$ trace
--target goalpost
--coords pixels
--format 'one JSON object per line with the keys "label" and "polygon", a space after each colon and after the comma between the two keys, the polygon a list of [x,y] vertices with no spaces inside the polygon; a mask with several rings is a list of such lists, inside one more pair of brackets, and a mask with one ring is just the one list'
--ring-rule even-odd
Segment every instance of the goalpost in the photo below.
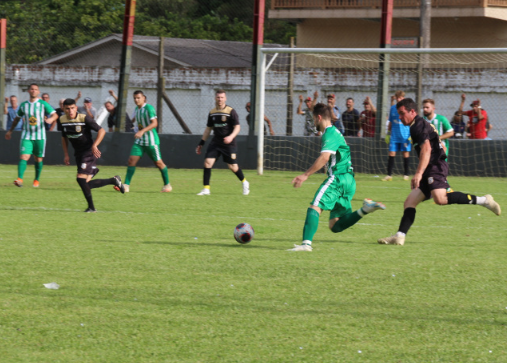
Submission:
{"label": "goalpost", "polygon": [[[466,137],[450,139],[449,158],[451,175],[507,176],[507,119],[506,115],[507,97],[507,48],[414,48],[358,49],[304,48],[262,48],[258,68],[257,86],[259,91],[256,116],[258,174],[263,174],[264,169],[301,171],[307,169],[319,153],[320,137],[304,136],[305,117],[296,113],[300,96],[314,98],[314,93],[318,92],[317,102],[326,103],[326,95],[333,94],[341,113],[346,110],[345,103],[347,98],[353,98],[358,112],[364,111],[363,102],[368,95],[374,106],[379,105],[383,111],[377,113],[376,121],[378,125],[375,137],[365,137],[359,132],[360,137],[350,129],[345,139],[351,148],[353,165],[356,171],[371,174],[385,174],[387,165],[386,123],[391,102],[390,97],[382,103],[377,97],[379,74],[379,59],[383,58],[390,96],[400,89],[420,105],[423,99],[430,98],[435,101],[436,113],[445,116],[450,123],[461,102],[461,95],[465,94],[464,112],[469,111],[471,102],[479,99],[482,107],[488,114],[490,129],[487,140],[473,140]],[[264,115],[272,121],[276,136],[264,135]],[[401,156],[397,155],[395,174],[401,174]],[[411,163],[411,173],[415,170],[417,163],[414,157]],[[286,108],[291,102],[294,106],[292,112]],[[466,125],[469,118],[465,115],[462,119]]]}

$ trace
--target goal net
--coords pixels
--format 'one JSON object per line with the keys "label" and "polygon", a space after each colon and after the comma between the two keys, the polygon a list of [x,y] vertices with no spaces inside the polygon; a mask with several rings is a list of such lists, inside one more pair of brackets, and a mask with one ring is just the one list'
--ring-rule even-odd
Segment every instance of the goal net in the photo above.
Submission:
{"label": "goal net", "polygon": [[[397,90],[405,91],[405,96],[414,99],[421,108],[419,114],[423,115],[422,100],[433,99],[435,103],[435,114],[446,116],[456,134],[449,140],[449,153],[450,175],[477,176],[507,176],[507,121],[506,115],[507,95],[507,49],[300,49],[296,48],[274,49],[263,48],[260,57],[258,84],[257,132],[259,136],[259,159],[258,171],[262,174],[263,170],[286,170],[299,171],[306,170],[317,157],[320,150],[320,137],[313,132],[307,122],[308,110],[307,103],[319,102],[328,103],[328,97],[334,100],[339,110],[347,142],[351,148],[352,161],[355,171],[383,176],[387,172],[388,146],[385,140],[389,108],[393,103],[391,98]],[[366,117],[356,122],[350,122],[350,113],[346,108],[347,99],[352,99],[359,115],[369,107],[363,104],[368,97],[376,111],[375,121],[376,130],[372,131]],[[487,113],[486,135],[472,132],[482,127],[475,117],[469,117],[466,113],[472,109],[471,105],[476,99]],[[402,155],[398,151],[393,174],[403,174]],[[414,150],[411,150],[410,173],[415,171],[418,161]],[[258,122],[263,115],[271,121],[275,135],[271,135],[266,121]],[[464,104],[462,115],[456,115],[463,98]],[[349,115],[343,118],[345,110]],[[263,128],[268,131],[259,132]]]}

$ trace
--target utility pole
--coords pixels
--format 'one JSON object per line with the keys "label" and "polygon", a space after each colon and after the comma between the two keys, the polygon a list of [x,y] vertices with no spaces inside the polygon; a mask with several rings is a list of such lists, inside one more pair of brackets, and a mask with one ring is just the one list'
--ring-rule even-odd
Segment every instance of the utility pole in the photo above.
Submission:
{"label": "utility pole", "polygon": [[[4,102],[5,92],[5,83],[6,61],[6,44],[7,30],[6,26],[7,20],[5,19],[0,19],[0,102]],[[3,124],[0,120],[0,129],[2,129]]]}
{"label": "utility pole", "polygon": [[157,119],[158,123],[157,130],[159,133],[162,129],[163,109],[163,105],[162,101],[163,93],[165,90],[165,79],[163,75],[164,65],[164,39],[161,35],[159,46],[159,56],[158,71],[157,94]]}
{"label": "utility pole", "polygon": [[[295,58],[294,53],[290,53],[289,58],[289,69],[288,78],[287,101],[287,112],[286,116],[287,120],[286,129],[286,136],[293,136],[293,99],[294,77],[294,62]],[[290,37],[290,47],[295,48],[294,37]]]}

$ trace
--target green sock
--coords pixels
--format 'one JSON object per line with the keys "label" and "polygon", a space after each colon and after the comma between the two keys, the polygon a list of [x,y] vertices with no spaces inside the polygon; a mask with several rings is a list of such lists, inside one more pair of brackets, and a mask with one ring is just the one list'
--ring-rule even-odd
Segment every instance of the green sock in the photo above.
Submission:
{"label": "green sock", "polygon": [[308,241],[312,241],[315,234],[318,228],[318,224],[320,215],[316,210],[312,208],[308,208],[304,227],[303,232],[303,241],[308,240]]}
{"label": "green sock", "polygon": [[20,159],[19,163],[18,164],[18,178],[23,179],[24,173],[27,167],[27,160]]}
{"label": "green sock", "polygon": [[169,179],[168,170],[167,166],[162,169],[160,169],[164,183],[164,185],[170,184],[169,183]]}
{"label": "green sock", "polygon": [[128,166],[127,171],[127,173],[125,179],[124,184],[129,185],[130,185],[131,180],[135,172],[136,167],[134,166]]}
{"label": "green sock", "polygon": [[39,180],[42,170],[43,166],[43,162],[42,161],[40,162],[35,162],[35,180]]}
{"label": "green sock", "polygon": [[359,215],[358,211],[356,211],[341,217],[340,218],[333,226],[331,230],[335,233],[341,232],[355,224],[363,217]]}

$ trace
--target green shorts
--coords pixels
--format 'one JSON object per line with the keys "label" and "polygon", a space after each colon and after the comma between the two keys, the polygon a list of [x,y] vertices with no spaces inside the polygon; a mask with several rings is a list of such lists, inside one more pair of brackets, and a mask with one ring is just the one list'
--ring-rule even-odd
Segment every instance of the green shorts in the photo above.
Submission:
{"label": "green shorts", "polygon": [[148,153],[146,154],[155,162],[161,160],[160,145],[145,146],[134,144],[132,147],[130,155],[133,156],[138,156],[142,157],[144,153]]}
{"label": "green shorts", "polygon": [[21,155],[25,154],[30,155],[32,154],[36,157],[44,157],[45,155],[45,150],[46,140],[31,140],[21,139],[20,146],[20,153]]}
{"label": "green shorts", "polygon": [[324,210],[331,210],[329,219],[338,218],[352,212],[351,202],[356,190],[356,182],[352,173],[347,173],[336,176],[334,175],[327,178],[321,185],[315,194],[314,198],[310,205],[316,206]]}

